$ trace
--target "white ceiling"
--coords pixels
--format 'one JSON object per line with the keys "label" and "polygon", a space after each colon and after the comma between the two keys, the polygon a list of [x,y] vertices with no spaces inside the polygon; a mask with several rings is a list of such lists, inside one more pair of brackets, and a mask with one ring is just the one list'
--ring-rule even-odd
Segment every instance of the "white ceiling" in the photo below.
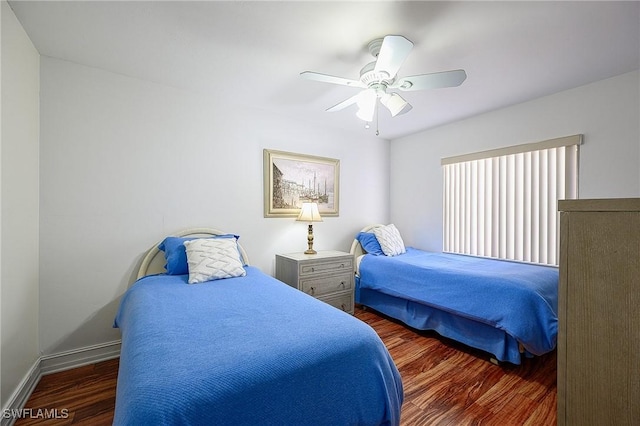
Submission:
{"label": "white ceiling", "polygon": [[414,48],[397,75],[403,76],[463,68],[468,78],[460,87],[401,93],[415,107],[409,113],[392,118],[386,110],[380,109],[380,138],[393,139],[435,126],[639,69],[640,61],[640,1],[538,2],[419,2],[381,1],[374,2],[196,1],[108,1],[13,1],[9,3],[40,54],[201,93],[234,106],[252,107],[327,126],[369,132],[355,116],[355,105],[339,112],[328,113],[323,110],[355,94],[358,89],[301,79],[298,73],[309,70],[358,80],[360,67],[373,60],[366,47],[370,40],[389,34],[400,34],[414,42]]}

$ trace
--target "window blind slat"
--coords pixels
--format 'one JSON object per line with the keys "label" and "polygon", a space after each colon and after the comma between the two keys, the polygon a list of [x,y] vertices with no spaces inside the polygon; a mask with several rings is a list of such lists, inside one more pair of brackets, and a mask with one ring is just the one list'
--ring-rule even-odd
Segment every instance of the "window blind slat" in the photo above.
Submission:
{"label": "window blind slat", "polygon": [[515,193],[516,168],[515,161],[516,159],[514,155],[508,155],[506,158],[506,176],[504,177],[506,182],[507,192],[505,197],[506,207],[506,228],[505,232],[506,248],[506,259],[515,259],[515,242],[513,238],[507,237],[514,234],[515,230],[516,214],[515,212],[516,208],[515,204],[516,200]]}
{"label": "window blind slat", "polygon": [[528,152],[523,154],[523,189],[522,193],[523,207],[523,224],[522,235],[523,245],[522,243],[523,251],[523,259],[530,262],[531,260],[531,196],[532,192],[531,187],[532,183],[531,176],[531,164],[532,158],[531,153]]}
{"label": "window blind slat", "polygon": [[539,171],[538,172],[540,180],[540,189],[539,187],[540,194],[539,198],[540,202],[539,211],[539,259],[540,263],[547,263],[547,255],[546,251],[548,236],[548,232],[547,228],[548,224],[547,218],[548,194],[548,186],[547,163],[548,158],[547,151],[540,151]]}
{"label": "window blind slat", "polygon": [[485,190],[484,192],[485,184],[485,165],[484,161],[479,161],[477,169],[477,231],[476,254],[483,257],[485,254],[484,250],[485,230]]}
{"label": "window blind slat", "polygon": [[492,250],[490,256],[493,257],[499,257],[500,244],[499,235],[500,224],[499,220],[500,216],[500,183],[496,171],[499,172],[499,166],[500,162],[499,158],[494,158],[492,161],[492,200],[493,200],[491,221],[492,220],[491,230],[492,240]]}
{"label": "window blind slat", "polygon": [[471,228],[472,209],[471,208],[471,194],[472,190],[471,181],[471,170],[470,172],[471,162],[465,162],[463,171],[464,177],[464,187],[463,208],[462,210],[464,214],[464,227],[465,231],[463,237],[463,249],[465,253],[470,253],[470,242],[473,231]]}
{"label": "window blind slat", "polygon": [[531,168],[533,184],[532,187],[532,199],[531,197],[532,204],[531,208],[532,226],[531,235],[532,241],[531,252],[531,262],[536,263],[540,263],[540,240],[539,236],[540,222],[540,217],[539,213],[540,207],[540,177],[538,172],[539,168],[540,156],[539,150],[532,153],[532,163]]}

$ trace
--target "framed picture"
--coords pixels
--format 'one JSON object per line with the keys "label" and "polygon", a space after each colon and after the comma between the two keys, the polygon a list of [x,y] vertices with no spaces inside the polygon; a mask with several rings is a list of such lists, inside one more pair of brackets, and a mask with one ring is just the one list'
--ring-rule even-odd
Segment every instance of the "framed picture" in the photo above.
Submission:
{"label": "framed picture", "polygon": [[335,159],[265,149],[263,153],[264,163],[263,169],[264,175],[264,217],[294,217],[298,215],[303,202],[317,202],[321,216],[339,216],[339,160]]}

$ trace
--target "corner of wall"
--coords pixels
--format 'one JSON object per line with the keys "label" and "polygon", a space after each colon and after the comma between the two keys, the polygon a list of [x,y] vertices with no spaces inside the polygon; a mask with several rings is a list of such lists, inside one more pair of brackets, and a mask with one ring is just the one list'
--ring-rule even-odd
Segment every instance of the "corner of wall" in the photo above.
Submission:
{"label": "corner of wall", "polygon": [[0,353],[0,404],[4,407],[9,401],[7,395],[11,395],[11,404],[19,400],[24,390],[38,379],[33,372],[38,370],[39,361],[38,340],[38,309],[39,279],[38,271],[39,257],[39,101],[40,78],[39,54],[7,2],[3,0],[0,4],[2,62],[0,62],[0,117],[1,121],[0,152],[0,316],[2,342]]}

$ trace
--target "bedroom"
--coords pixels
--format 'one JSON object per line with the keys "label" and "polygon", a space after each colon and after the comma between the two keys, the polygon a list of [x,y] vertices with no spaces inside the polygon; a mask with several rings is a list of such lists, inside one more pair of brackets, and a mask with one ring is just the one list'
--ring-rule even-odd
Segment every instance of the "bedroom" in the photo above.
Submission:
{"label": "bedroom", "polygon": [[[324,109],[349,95],[349,90],[300,80],[297,73],[308,69],[344,75],[357,73],[366,54],[352,56],[373,37],[396,32],[416,39],[433,24],[457,41],[473,36],[479,44],[486,28],[446,26],[457,7],[437,2],[417,19],[388,11],[352,4],[349,13],[329,11],[325,5],[300,9],[295,29],[301,38],[295,62],[278,57],[278,47],[289,43],[289,31],[269,32],[279,21],[282,4],[269,2],[256,9],[225,4],[232,16],[249,12],[253,24],[242,43],[231,43],[223,36],[235,30],[218,18],[216,31],[200,24],[188,40],[202,50],[184,51],[180,58],[191,70],[179,80],[172,79],[175,63],[168,57],[143,53],[155,49],[179,50],[180,33],[162,32],[162,26],[136,31],[144,9],[125,16],[88,10],[93,25],[69,24],[69,31],[57,30],[64,43],[35,47],[34,26],[50,31],[43,16],[76,15],[53,4],[27,24],[20,21],[21,2],[2,3],[2,264],[2,404],[3,408],[39,366],[51,369],[117,353],[120,333],[110,327],[118,304],[148,246],[170,232],[193,226],[211,226],[238,233],[254,264],[268,273],[275,271],[275,254],[301,250],[305,243],[305,226],[290,219],[263,218],[262,149],[274,149],[341,159],[340,215],[315,226],[315,248],[347,250],[356,232],[369,223],[396,223],[409,245],[438,251],[442,246],[441,157],[581,133],[585,135],[580,167],[580,197],[585,198],[640,196],[640,154],[637,2],[626,3],[631,27],[605,22],[607,29],[629,28],[622,45],[606,45],[579,57],[599,78],[575,82],[569,74],[564,86],[546,87],[546,94],[490,106],[475,115],[417,130],[415,134],[385,135],[403,128],[412,114],[427,122],[437,111],[478,102],[455,93],[422,93],[411,114],[380,122],[381,138],[365,128],[350,110],[328,115]],[[472,86],[474,76],[463,51],[439,57],[435,47],[425,56],[443,69],[466,68]],[[106,61],[121,64],[112,40],[120,47],[132,44],[129,55],[143,58],[112,71]],[[196,58],[215,54],[235,64],[233,69],[200,66]],[[290,75],[278,86],[261,78],[268,65],[272,73]],[[122,36],[118,38],[102,15],[122,20]],[[518,28],[503,11],[503,39]],[[582,11],[580,27],[596,26],[594,14]],[[77,33],[95,29],[93,44],[86,46]],[[292,118],[301,102],[311,115],[305,120]],[[541,69],[553,73],[558,58],[546,58]],[[218,40],[205,50],[200,40],[211,34]],[[491,73],[483,75],[484,84],[507,78]],[[67,56],[72,47],[78,48],[86,62]],[[328,27],[341,32],[331,43],[326,42]],[[198,8],[180,17],[198,20]],[[279,104],[279,109],[270,110],[257,101]],[[487,19],[499,10],[490,8],[480,16]],[[418,64],[414,72],[429,72],[427,65]],[[160,23],[172,11],[159,10]],[[6,63],[7,54],[16,55],[18,61]],[[191,86],[208,80],[204,90]],[[434,98],[418,108],[421,97]],[[544,13],[532,13],[531,18],[544,19]],[[343,39],[351,40],[349,47],[340,48]],[[249,44],[263,38],[268,41],[256,46]],[[597,3],[573,7],[599,7]]]}

